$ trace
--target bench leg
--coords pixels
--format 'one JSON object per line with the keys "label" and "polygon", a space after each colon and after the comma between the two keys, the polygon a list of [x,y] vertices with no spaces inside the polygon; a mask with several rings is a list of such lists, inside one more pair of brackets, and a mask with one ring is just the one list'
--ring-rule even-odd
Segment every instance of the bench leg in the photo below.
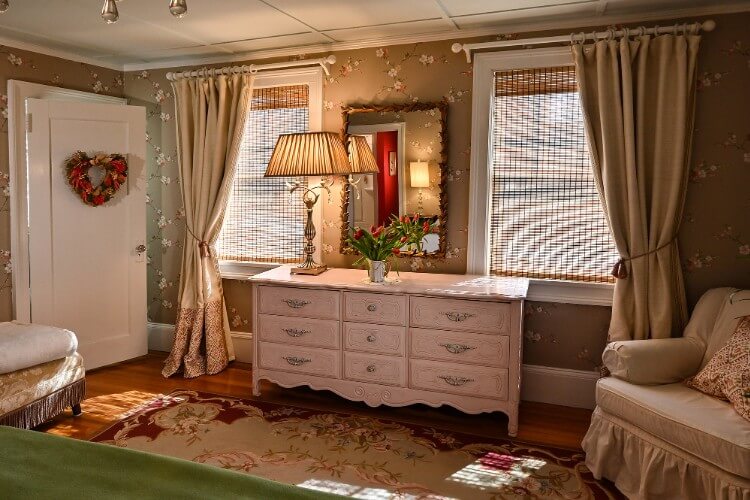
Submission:
{"label": "bench leg", "polygon": [[74,416],[78,416],[82,414],[81,404],[77,404],[72,406],[72,412]]}

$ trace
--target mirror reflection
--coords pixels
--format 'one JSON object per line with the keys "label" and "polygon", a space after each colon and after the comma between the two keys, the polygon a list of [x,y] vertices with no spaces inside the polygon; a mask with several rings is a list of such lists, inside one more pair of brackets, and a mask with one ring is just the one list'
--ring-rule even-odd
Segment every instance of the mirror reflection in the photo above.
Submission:
{"label": "mirror reflection", "polygon": [[[353,184],[349,186],[347,213],[342,215],[350,227],[365,227],[386,225],[394,218],[419,215],[420,220],[427,221],[435,227],[435,232],[425,235],[420,249],[428,254],[440,251],[441,212],[440,193],[443,144],[441,108],[435,107],[426,109],[410,111],[399,110],[391,111],[370,110],[350,113],[346,132],[351,136],[362,136],[372,150],[378,164],[378,173],[373,175],[355,175]],[[405,252],[417,248],[403,248]]]}

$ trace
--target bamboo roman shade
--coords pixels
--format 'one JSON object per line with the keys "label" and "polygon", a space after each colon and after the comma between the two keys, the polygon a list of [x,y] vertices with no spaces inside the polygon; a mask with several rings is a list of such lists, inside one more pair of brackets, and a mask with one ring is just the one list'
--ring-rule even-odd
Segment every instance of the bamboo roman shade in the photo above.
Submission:
{"label": "bamboo roman shade", "polygon": [[[287,177],[264,177],[266,168],[279,136],[286,134],[307,132],[309,128],[309,101],[307,84],[254,89],[235,176],[225,219],[216,247],[220,259],[240,261],[285,263],[300,262],[304,240],[299,236],[303,233],[305,220],[305,208],[299,196],[290,196],[286,183],[294,178]],[[306,178],[299,178],[302,183]]]}
{"label": "bamboo roman shade", "polygon": [[609,271],[618,258],[594,181],[585,134],[574,68],[566,66],[505,71],[495,73],[495,96],[493,101],[490,203],[490,273],[497,275],[593,282],[611,282]]}

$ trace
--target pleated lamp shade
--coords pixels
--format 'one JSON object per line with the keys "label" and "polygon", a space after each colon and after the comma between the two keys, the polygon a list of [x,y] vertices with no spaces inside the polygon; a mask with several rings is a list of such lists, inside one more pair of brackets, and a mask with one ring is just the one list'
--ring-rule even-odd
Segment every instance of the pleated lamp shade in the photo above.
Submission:
{"label": "pleated lamp shade", "polygon": [[360,174],[379,173],[379,168],[376,159],[369,144],[364,136],[359,136],[355,135],[350,137],[350,146],[352,174]]}
{"label": "pleated lamp shade", "polygon": [[306,133],[284,134],[280,135],[266,169],[264,176],[271,177],[314,176],[323,175],[347,175],[351,174],[351,168],[345,148],[338,134],[331,132],[310,132]]}

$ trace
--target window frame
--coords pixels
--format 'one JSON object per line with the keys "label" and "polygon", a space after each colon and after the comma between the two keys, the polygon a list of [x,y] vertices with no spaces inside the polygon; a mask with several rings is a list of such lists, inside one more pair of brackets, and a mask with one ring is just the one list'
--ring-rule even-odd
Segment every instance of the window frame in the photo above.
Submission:
{"label": "window frame", "polygon": [[[308,92],[309,106],[308,110],[309,122],[308,127],[310,132],[321,131],[323,126],[323,70],[319,67],[300,68],[272,71],[264,71],[255,75],[253,88],[262,88],[297,85],[308,85]],[[279,263],[225,260],[219,260],[220,275],[224,279],[234,279],[241,280],[285,264]],[[316,235],[313,241],[316,249],[314,255],[316,261],[321,263],[322,255],[322,211],[323,201],[319,200],[313,208],[313,219],[316,229]],[[320,182],[320,177],[310,176],[307,181],[312,185]],[[298,237],[303,238],[302,233]]]}
{"label": "window frame", "polygon": [[[554,47],[549,48],[502,51],[475,54],[473,68],[472,128],[470,166],[470,186],[467,261],[467,273],[489,275],[489,240],[490,178],[491,172],[489,150],[492,139],[492,101],[495,72],[516,69],[526,69],[574,65],[570,47]],[[531,279],[527,299],[537,301],[595,305],[611,305],[615,285],[608,283],[591,283],[545,279]]]}

